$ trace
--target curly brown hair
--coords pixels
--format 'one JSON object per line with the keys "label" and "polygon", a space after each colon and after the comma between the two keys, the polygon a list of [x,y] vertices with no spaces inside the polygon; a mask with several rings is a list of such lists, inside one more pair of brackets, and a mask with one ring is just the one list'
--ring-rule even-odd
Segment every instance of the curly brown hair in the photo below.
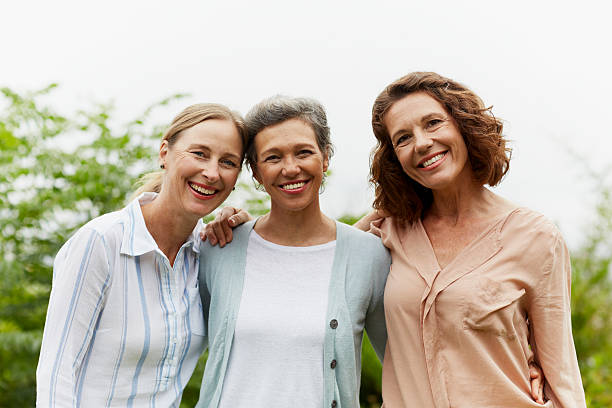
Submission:
{"label": "curly brown hair", "polygon": [[490,107],[486,107],[481,99],[473,92],[463,85],[433,72],[413,72],[389,84],[375,100],[372,111],[372,127],[378,142],[372,153],[370,179],[375,188],[374,208],[383,210],[402,224],[415,222],[421,218],[424,212],[431,204],[433,198],[431,190],[416,182],[406,175],[396,155],[387,129],[384,123],[385,115],[393,104],[411,93],[425,92],[443,105],[447,112],[456,122],[467,147],[469,161],[475,180],[483,185],[496,186],[508,171],[511,154],[511,149],[506,146],[507,141],[502,134],[503,126],[502,121],[493,115]]}

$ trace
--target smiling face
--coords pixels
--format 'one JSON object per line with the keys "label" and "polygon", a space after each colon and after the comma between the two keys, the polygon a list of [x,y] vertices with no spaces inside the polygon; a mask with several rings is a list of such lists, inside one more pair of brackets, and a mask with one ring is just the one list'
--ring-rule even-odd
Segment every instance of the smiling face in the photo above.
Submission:
{"label": "smiling face", "polygon": [[299,211],[311,208],[319,209],[319,189],[323,178],[323,174],[328,168],[328,156],[322,152],[317,144],[315,133],[311,126],[298,119],[290,119],[275,125],[266,127],[255,136],[256,164],[254,171],[254,176],[258,182],[262,184],[271,198],[272,210],[279,209],[291,211]]}
{"label": "smiling face", "polygon": [[160,194],[165,194],[175,208],[199,218],[208,214],[216,208],[225,200],[232,190],[240,171],[243,146],[241,138],[235,125],[231,121],[222,119],[210,119],[199,123],[181,132],[171,147],[165,139],[162,143],[159,157],[166,171],[165,177]]}
{"label": "smiling face", "polygon": [[425,92],[417,92],[408,95],[393,104],[384,116],[384,123],[390,136],[395,153],[405,173],[411,178],[420,184],[432,190],[443,190],[456,184],[463,178],[473,179],[468,159],[468,152],[463,138],[455,121],[438,101]]}

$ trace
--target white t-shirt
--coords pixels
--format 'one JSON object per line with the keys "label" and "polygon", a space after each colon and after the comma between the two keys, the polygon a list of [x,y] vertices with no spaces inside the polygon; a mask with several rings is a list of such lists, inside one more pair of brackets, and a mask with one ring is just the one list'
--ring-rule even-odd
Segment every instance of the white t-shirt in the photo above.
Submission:
{"label": "white t-shirt", "polygon": [[253,230],[248,243],[243,291],[219,407],[224,408],[248,407],[259,408],[289,407],[320,408],[323,402],[323,351],[329,283],[336,244],[336,241],[308,247],[292,247],[278,245],[265,240]]}

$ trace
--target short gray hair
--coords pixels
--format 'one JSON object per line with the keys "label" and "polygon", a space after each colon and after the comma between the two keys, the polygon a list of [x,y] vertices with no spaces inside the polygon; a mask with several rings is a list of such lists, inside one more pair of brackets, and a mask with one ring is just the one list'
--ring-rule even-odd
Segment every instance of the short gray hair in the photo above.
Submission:
{"label": "short gray hair", "polygon": [[254,106],[247,114],[245,120],[248,132],[248,138],[245,156],[246,161],[252,172],[255,168],[257,160],[254,141],[257,134],[267,127],[292,119],[299,119],[311,126],[316,136],[317,145],[323,154],[329,159],[334,154],[334,148],[330,138],[330,132],[324,107],[317,101],[311,98],[295,97],[290,97],[281,95],[278,95],[265,99]]}

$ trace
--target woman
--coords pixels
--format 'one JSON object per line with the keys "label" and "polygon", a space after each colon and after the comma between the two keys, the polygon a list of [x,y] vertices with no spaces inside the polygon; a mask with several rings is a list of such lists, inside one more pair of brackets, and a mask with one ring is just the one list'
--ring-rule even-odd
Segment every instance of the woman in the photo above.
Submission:
{"label": "woman", "polygon": [[94,219],[78,230],[60,250],[55,260],[53,281],[37,374],[37,407],[92,406],[163,407],[178,406],[183,390],[203,349],[205,333],[197,280],[201,218],[222,203],[232,190],[240,171],[246,135],[245,126],[240,116],[221,105],[200,104],[188,107],[175,118],[163,138],[159,151],[160,172],[149,174],[141,191],[157,191],[142,194],[123,209]]}
{"label": "woman", "polygon": [[542,406],[531,400],[528,363],[532,358],[542,367],[546,380],[547,407],[585,407],[585,400],[571,332],[569,255],[561,235],[554,225],[539,214],[511,203],[484,187],[497,185],[509,168],[509,151],[502,133],[502,123],[490,113],[478,96],[461,84],[434,73],[416,72],[398,79],[383,90],[373,105],[372,123],[377,142],[373,155],[371,174],[376,196],[373,207],[387,216],[372,225],[391,253],[393,261],[385,292],[385,308],[388,331],[388,340],[383,369],[383,398],[386,407],[523,407]]}
{"label": "woman", "polygon": [[315,101],[302,98],[273,97],[258,104],[246,115],[249,134],[246,158],[254,177],[271,197],[271,209],[269,213],[234,230],[232,244],[223,249],[204,243],[201,250],[200,286],[208,329],[209,354],[197,407],[337,407],[358,407],[361,344],[364,327],[381,358],[386,340],[382,295],[390,260],[388,253],[376,237],[334,221],[322,213],[319,204],[319,191],[333,151],[324,108]]}

